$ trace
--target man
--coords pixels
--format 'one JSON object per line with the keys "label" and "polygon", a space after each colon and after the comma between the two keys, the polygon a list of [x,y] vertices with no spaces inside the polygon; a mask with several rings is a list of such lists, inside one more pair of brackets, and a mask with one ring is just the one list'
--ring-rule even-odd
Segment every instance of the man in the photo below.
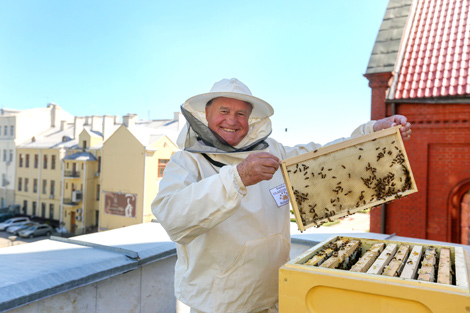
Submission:
{"label": "man", "polygon": [[[224,79],[214,84],[210,92],[189,98],[181,108],[188,122],[178,138],[178,144],[183,151],[177,152],[166,167],[158,195],[152,205],[153,212],[172,240],[176,242],[178,258],[175,270],[175,292],[178,299],[192,308],[192,312],[277,312],[278,268],[288,261],[290,246],[290,226],[289,205],[276,202],[270,191],[285,187],[279,167],[280,160],[316,149],[321,146],[314,143],[287,148],[269,137],[271,130],[270,116],[275,112],[268,103],[253,96],[247,86],[236,79]],[[400,124],[403,138],[408,139],[411,132],[410,125],[404,116],[397,115],[376,122],[372,121],[358,127],[353,133],[352,137],[366,134]]]}

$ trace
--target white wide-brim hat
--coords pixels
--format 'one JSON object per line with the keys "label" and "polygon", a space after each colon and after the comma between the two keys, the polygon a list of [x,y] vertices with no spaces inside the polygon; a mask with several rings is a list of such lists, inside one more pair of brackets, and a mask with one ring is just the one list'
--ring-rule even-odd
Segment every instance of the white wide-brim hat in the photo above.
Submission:
{"label": "white wide-brim hat", "polygon": [[186,100],[185,104],[190,106],[197,111],[204,111],[206,105],[210,100],[221,97],[231,98],[243,101],[249,102],[253,107],[250,117],[259,118],[269,117],[274,114],[274,110],[270,104],[263,100],[253,96],[249,88],[235,77],[231,79],[223,79],[220,81],[215,83],[211,89],[210,92],[197,95]]}

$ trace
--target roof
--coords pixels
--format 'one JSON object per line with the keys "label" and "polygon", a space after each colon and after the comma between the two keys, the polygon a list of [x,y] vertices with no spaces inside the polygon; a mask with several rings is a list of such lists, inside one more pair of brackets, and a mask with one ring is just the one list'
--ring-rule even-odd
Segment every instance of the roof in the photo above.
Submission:
{"label": "roof", "polygon": [[16,147],[21,148],[40,148],[44,149],[61,148],[61,147],[66,148],[74,147],[78,144],[78,140],[72,139],[73,137],[74,128],[73,124],[69,124],[64,130],[61,130],[56,127],[52,127],[40,134],[33,137],[34,142],[32,138]]}
{"label": "roof", "polygon": [[464,2],[457,0],[444,0],[436,3],[425,1],[418,1],[416,12],[405,49],[403,60],[398,76],[395,93],[390,95],[391,99],[412,98],[428,98],[454,96],[470,96],[470,81],[468,72],[470,55],[470,35],[469,6]]}
{"label": "roof", "polygon": [[387,72],[393,72],[398,55],[399,50],[403,35],[411,9],[413,0],[390,0],[388,5],[380,28],[374,45],[366,72],[368,74]]}
{"label": "roof", "polygon": [[64,157],[64,160],[68,160],[83,161],[95,161],[97,160],[95,156],[92,154],[88,152],[80,152]]}

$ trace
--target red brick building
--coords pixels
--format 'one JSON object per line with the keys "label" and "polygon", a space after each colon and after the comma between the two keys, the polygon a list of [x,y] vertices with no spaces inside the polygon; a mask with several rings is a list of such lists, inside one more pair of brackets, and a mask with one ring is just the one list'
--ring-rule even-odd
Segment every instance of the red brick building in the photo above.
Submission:
{"label": "red brick building", "polygon": [[395,201],[372,211],[370,228],[371,232],[393,233],[402,236],[468,244],[470,239],[470,80],[469,72],[470,54],[470,2],[459,0],[390,0],[372,52],[365,76],[368,80],[372,91],[371,118],[378,119],[395,114],[405,115],[413,125],[412,139],[405,144],[419,192]]}

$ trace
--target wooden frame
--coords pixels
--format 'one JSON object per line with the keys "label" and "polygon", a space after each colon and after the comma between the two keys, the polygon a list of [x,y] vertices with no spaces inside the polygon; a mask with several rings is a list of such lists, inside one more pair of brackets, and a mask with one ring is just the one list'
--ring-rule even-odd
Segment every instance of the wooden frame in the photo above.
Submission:
{"label": "wooden frame", "polygon": [[418,191],[406,153],[398,126],[370,134],[354,138],[332,145],[322,147],[317,150],[281,161],[281,169],[299,230],[301,231],[314,226],[318,227],[326,222],[330,222],[341,217],[406,196]]}

